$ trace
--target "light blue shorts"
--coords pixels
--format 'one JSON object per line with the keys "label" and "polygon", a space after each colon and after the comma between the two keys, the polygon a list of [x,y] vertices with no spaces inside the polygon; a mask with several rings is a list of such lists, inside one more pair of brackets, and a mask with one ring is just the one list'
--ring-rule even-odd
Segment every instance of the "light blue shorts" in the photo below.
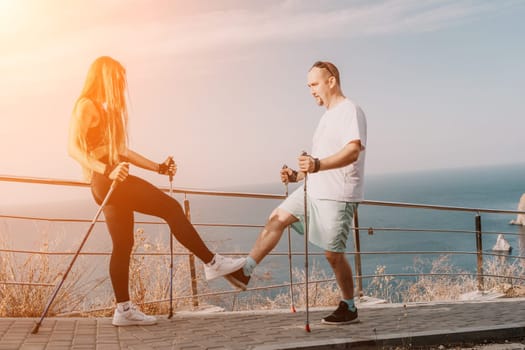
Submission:
{"label": "light blue shorts", "polygon": [[[331,200],[317,199],[307,196],[308,212],[308,235],[309,241],[324,250],[334,252],[345,252],[349,233],[353,226],[353,216],[358,206],[358,203]],[[292,224],[292,228],[300,234],[304,234],[304,189],[300,186],[278,206],[300,220]]]}

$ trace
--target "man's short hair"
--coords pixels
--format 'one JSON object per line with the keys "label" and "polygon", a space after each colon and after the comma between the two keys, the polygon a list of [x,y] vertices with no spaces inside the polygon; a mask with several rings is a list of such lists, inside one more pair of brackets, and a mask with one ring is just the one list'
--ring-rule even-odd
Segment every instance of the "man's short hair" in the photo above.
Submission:
{"label": "man's short hair", "polygon": [[326,61],[318,61],[314,63],[310,69],[310,70],[314,68],[326,69],[330,74],[330,75],[335,77],[337,85],[340,86],[340,74],[338,69],[333,63]]}

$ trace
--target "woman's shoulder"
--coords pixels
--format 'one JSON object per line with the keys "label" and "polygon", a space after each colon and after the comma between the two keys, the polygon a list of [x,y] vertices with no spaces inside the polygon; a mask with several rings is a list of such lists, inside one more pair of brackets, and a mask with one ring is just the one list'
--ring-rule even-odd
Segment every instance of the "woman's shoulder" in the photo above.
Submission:
{"label": "woman's shoulder", "polygon": [[100,111],[97,107],[96,102],[86,97],[82,97],[76,102],[73,113],[78,117],[87,121],[89,121],[89,124],[97,123],[100,117]]}
{"label": "woman's shoulder", "polygon": [[88,109],[89,110],[98,110],[96,103],[92,100],[86,97],[82,97],[78,99],[75,106],[75,109],[84,110]]}

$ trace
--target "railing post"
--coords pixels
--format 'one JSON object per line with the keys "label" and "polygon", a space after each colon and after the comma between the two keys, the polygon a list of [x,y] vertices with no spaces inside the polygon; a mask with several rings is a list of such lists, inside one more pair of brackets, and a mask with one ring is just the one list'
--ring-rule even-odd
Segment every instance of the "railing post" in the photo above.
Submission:
{"label": "railing post", "polygon": [[475,218],[476,239],[477,261],[477,268],[478,290],[482,292],[484,288],[483,267],[483,257],[482,236],[482,232],[481,217],[478,212]]}
{"label": "railing post", "polygon": [[[197,285],[197,281],[195,265],[195,258],[193,254],[189,254],[189,265],[191,282],[191,286],[193,307],[198,307],[199,305]],[[190,205],[189,201],[186,197],[184,200],[184,208],[187,220],[191,223],[191,216]]]}
{"label": "railing post", "polygon": [[360,250],[360,235],[358,215],[358,210],[356,207],[353,218],[354,226],[353,233],[355,253],[354,255],[355,267],[356,271],[355,272],[356,282],[357,288],[356,288],[358,296],[363,296],[362,273],[361,259]]}

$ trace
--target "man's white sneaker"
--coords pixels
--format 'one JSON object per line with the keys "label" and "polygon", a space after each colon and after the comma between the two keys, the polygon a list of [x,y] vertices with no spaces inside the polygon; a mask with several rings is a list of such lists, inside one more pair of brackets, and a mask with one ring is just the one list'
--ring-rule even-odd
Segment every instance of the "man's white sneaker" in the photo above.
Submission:
{"label": "man's white sneaker", "polygon": [[115,310],[112,323],[115,326],[121,326],[144,325],[152,325],[157,323],[156,317],[149,316],[138,310],[136,306],[130,303],[126,310],[120,310],[118,306]]}
{"label": "man's white sneaker", "polygon": [[245,265],[246,259],[244,258],[231,258],[222,256],[216,253],[212,261],[204,266],[205,275],[207,280],[212,280],[219,277],[227,275],[239,269]]}

